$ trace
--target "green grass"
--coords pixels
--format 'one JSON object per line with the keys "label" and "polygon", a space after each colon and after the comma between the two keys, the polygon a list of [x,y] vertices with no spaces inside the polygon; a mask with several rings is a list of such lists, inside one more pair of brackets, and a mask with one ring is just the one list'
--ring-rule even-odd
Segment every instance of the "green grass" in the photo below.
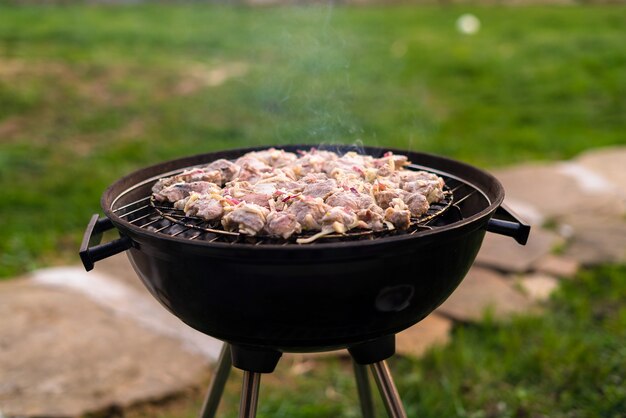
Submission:
{"label": "green grass", "polygon": [[[99,197],[107,185],[135,168],[184,155],[231,147],[284,143],[361,143],[439,153],[487,168],[527,160],[568,158],[589,147],[626,143],[626,50],[623,46],[626,7],[523,7],[511,8],[449,7],[384,7],[350,8],[308,7],[260,8],[213,6],[201,4],[147,5],[101,6],[24,7],[0,5],[0,211],[0,277],[7,277],[33,268],[59,262],[77,262],[76,249],[89,216],[98,210]],[[453,27],[458,14],[470,11],[481,17],[482,29],[476,36],[461,36]],[[211,71],[236,66],[246,73],[210,87]]]}
{"label": "green grass", "polygon": [[[451,343],[447,347],[431,350],[421,359],[392,357],[390,365],[409,417],[431,418],[446,417],[484,417],[623,418],[626,408],[626,266],[616,267],[603,267],[581,273],[573,280],[564,281],[559,291],[545,307],[545,314],[538,316],[519,316],[507,322],[487,320],[475,325],[455,328]],[[311,370],[300,373],[304,368],[291,358],[281,362],[275,374],[263,376],[258,417],[279,418],[329,417],[336,418],[360,417],[350,363],[334,359],[314,360]],[[200,409],[203,395],[200,390],[179,400],[154,408],[144,406],[129,413],[127,418],[194,418]],[[219,416],[236,417],[241,378],[240,371],[231,374]],[[384,416],[384,410],[379,403],[377,416]]]}
{"label": "green grass", "polygon": [[[256,8],[182,4],[168,5],[23,7],[0,4],[0,246],[0,277],[7,277],[41,266],[64,262],[77,263],[77,247],[91,213],[99,212],[98,199],[107,185],[136,168],[185,155],[232,147],[285,143],[358,143],[439,153],[487,168],[525,161],[569,158],[588,148],[626,143],[626,51],[624,41],[626,7],[383,7],[349,8],[306,7]],[[565,282],[542,316],[524,316],[502,324],[488,319],[480,324],[456,328],[450,346],[429,352],[423,359],[394,358],[390,363],[410,417],[621,417],[626,409],[626,267],[606,267],[581,273],[576,280]],[[337,359],[315,360],[311,370],[291,359],[284,359],[276,374],[263,377],[259,417],[359,417],[350,363]],[[130,411],[129,418],[195,418],[203,395],[200,389],[172,402]],[[233,372],[219,416],[236,417],[241,375]],[[462,36],[455,31],[454,20],[464,12],[473,12],[482,20],[482,30],[473,37]],[[215,68],[246,70],[218,86],[210,86]]]}

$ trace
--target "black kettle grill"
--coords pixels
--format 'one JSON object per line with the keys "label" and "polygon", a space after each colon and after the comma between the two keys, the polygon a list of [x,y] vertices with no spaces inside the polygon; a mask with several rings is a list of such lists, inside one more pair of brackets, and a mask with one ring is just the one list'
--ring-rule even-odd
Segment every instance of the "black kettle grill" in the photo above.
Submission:
{"label": "black kettle grill", "polygon": [[[390,417],[406,417],[405,412],[385,361],[395,353],[395,334],[417,323],[442,303],[461,282],[475,259],[487,231],[510,236],[522,245],[526,243],[530,228],[502,205],[505,191],[497,179],[478,168],[440,156],[397,150],[391,152],[407,155],[412,164],[407,169],[430,171],[442,177],[451,193],[449,207],[406,231],[383,231],[379,233],[355,234],[305,244],[265,237],[251,237],[218,230],[197,219],[166,216],[151,203],[151,187],[160,178],[222,158],[233,159],[262,147],[209,153],[166,162],[139,170],[116,181],[103,194],[101,202],[105,217],[94,215],[84,236],[80,254],[86,269],[90,271],[98,260],[126,250],[136,272],[151,294],[168,310],[190,326],[225,342],[216,373],[202,413],[203,418],[214,417],[231,365],[245,371],[239,417],[255,417],[261,373],[272,373],[283,352],[313,352],[347,348],[353,359],[363,416],[374,417],[366,364],[370,366]],[[120,239],[101,244],[102,232],[112,228],[119,230]],[[366,147],[360,151],[378,158],[388,149]],[[277,147],[293,152],[311,148],[311,145]],[[334,151],[348,151],[349,147],[337,147]]]}

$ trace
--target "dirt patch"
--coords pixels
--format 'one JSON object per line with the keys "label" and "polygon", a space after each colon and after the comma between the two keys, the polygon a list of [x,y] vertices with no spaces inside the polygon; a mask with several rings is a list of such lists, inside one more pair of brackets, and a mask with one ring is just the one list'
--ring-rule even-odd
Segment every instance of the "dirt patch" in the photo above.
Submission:
{"label": "dirt patch", "polygon": [[93,80],[86,80],[82,79],[80,83],[77,84],[77,94],[83,99],[94,103],[101,106],[115,107],[129,105],[135,98],[127,91],[123,92],[118,89],[113,88],[112,85],[116,80],[107,75]]}
{"label": "dirt patch", "polygon": [[[50,61],[0,58],[0,79],[8,89],[8,101],[17,100],[15,104],[6,108],[6,116],[0,122],[0,140],[5,143],[12,143],[26,139],[33,143],[44,144],[54,142],[56,146],[62,145],[78,156],[86,156],[92,153],[96,144],[113,137],[119,140],[125,140],[141,137],[146,131],[146,122],[139,117],[133,118],[129,115],[140,113],[147,106],[157,106],[176,97],[183,97],[199,93],[205,89],[219,86],[235,78],[244,76],[249,70],[248,64],[241,62],[223,62],[213,65],[197,63],[167,68],[145,68],[137,63],[119,62],[109,65],[98,63],[68,63],[61,61]],[[107,115],[112,112],[111,124],[106,124]],[[120,119],[120,114],[128,114],[128,118],[124,116]],[[125,113],[125,108],[134,111]]]}
{"label": "dirt patch", "polygon": [[65,141],[65,147],[74,155],[81,157],[88,157],[104,143],[110,143],[114,141],[122,142],[134,139],[140,137],[145,133],[146,127],[146,122],[142,119],[138,118],[134,118],[123,126],[117,129],[104,130],[100,132],[76,135],[69,137]]}
{"label": "dirt patch", "polygon": [[133,69],[129,66],[119,65],[103,67],[92,64],[82,64],[78,65],[55,61],[7,59],[0,58],[0,77],[9,82],[17,89],[25,87],[33,88],[33,86],[44,93],[43,99],[57,103],[57,99],[67,98],[68,94],[75,94],[79,99],[103,106],[118,106],[127,104],[133,99],[130,94],[114,88],[117,83],[130,77]]}
{"label": "dirt patch", "polygon": [[0,77],[7,78],[20,77],[26,74],[41,75],[43,74],[58,75],[65,73],[66,66],[60,63],[51,61],[28,61],[14,58],[10,59],[0,57]]}
{"label": "dirt patch", "polygon": [[0,123],[0,141],[7,141],[13,138],[23,130],[26,123],[25,118],[18,116],[14,116],[6,119]]}
{"label": "dirt patch", "polygon": [[134,118],[119,131],[120,138],[135,138],[140,136],[144,134],[146,128],[146,124],[144,120],[138,118]]}
{"label": "dirt patch", "polygon": [[[185,96],[193,94],[207,87],[217,87],[234,78],[241,77],[248,73],[249,65],[243,62],[226,62],[213,65],[193,63],[175,71],[173,75],[165,71],[153,71],[146,73],[145,68],[125,63],[102,67],[97,64],[71,64],[60,62],[0,58],[0,77],[18,89],[26,87],[35,88],[44,92],[42,99],[46,102],[55,103],[73,95],[79,100],[100,107],[120,107],[129,105],[145,93],[153,100],[165,100],[172,96]],[[11,125],[2,129],[10,129]]]}
{"label": "dirt patch", "polygon": [[181,79],[177,84],[174,90],[175,94],[184,96],[192,94],[206,87],[216,87],[221,85],[233,78],[244,76],[248,72],[249,66],[241,62],[233,62],[231,63],[225,63],[215,66],[209,66],[202,64],[191,64],[181,75]]}

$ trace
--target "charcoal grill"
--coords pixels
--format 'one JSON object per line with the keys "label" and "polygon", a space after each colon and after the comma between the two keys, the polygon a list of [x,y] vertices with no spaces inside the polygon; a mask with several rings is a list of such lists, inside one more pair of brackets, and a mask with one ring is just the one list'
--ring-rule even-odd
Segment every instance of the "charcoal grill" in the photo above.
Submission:
{"label": "charcoal grill", "polygon": [[[390,417],[406,416],[385,361],[395,352],[395,334],[420,321],[444,301],[460,283],[476,257],[486,231],[512,236],[520,244],[526,244],[530,228],[503,205],[504,191],[500,183],[490,174],[464,163],[434,155],[396,150],[391,152],[407,155],[412,164],[407,169],[430,171],[442,177],[447,187],[446,198],[421,219],[415,219],[408,230],[361,231],[329,237],[306,244],[269,237],[253,237],[222,230],[219,225],[192,218],[151,201],[151,187],[160,178],[173,175],[187,168],[208,163],[221,158],[235,159],[246,153],[265,148],[248,148],[199,155],[166,162],[139,170],[113,183],[103,194],[101,202],[105,217],[93,216],[85,233],[80,254],[86,269],[91,271],[95,262],[125,250],[136,272],[151,294],[168,310],[192,327],[225,342],[216,373],[202,413],[203,418],[214,416],[231,365],[245,371],[239,417],[255,417],[261,373],[272,373],[283,352],[312,352],[347,348],[353,358],[361,408],[365,417],[373,417],[366,364],[370,367]],[[103,231],[117,227],[121,238],[100,245]],[[360,151],[378,158],[390,149],[366,147]],[[276,146],[292,152],[312,147],[308,145]],[[349,148],[337,146],[333,151],[344,152]]]}

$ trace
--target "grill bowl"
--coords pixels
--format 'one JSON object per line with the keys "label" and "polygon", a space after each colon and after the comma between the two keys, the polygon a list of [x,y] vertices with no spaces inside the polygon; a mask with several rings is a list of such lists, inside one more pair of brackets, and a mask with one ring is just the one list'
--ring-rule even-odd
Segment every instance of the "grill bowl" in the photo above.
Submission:
{"label": "grill bowl", "polygon": [[[413,163],[462,182],[475,191],[456,210],[458,216],[430,229],[408,234],[399,234],[345,241],[326,241],[303,245],[288,243],[212,242],[162,234],[142,228],[119,216],[115,209],[150,195],[150,188],[156,178],[177,169],[213,161],[219,158],[233,159],[256,148],[205,154],[163,163],[137,171],[117,181],[105,191],[101,203],[107,218],[119,231],[131,262],[145,286],[167,309],[193,328],[229,343],[288,351],[321,351],[347,347],[406,329],[428,315],[449,296],[463,279],[474,260],[487,229],[513,236],[512,228],[492,228],[490,220],[502,203],[504,192],[499,182],[488,173],[460,162],[432,155],[396,150],[392,152],[407,155]],[[365,147],[362,152],[379,157],[389,149]],[[290,151],[311,148],[307,145],[278,147]],[[519,223],[508,222],[519,228]],[[340,152],[348,150],[338,146]]]}

